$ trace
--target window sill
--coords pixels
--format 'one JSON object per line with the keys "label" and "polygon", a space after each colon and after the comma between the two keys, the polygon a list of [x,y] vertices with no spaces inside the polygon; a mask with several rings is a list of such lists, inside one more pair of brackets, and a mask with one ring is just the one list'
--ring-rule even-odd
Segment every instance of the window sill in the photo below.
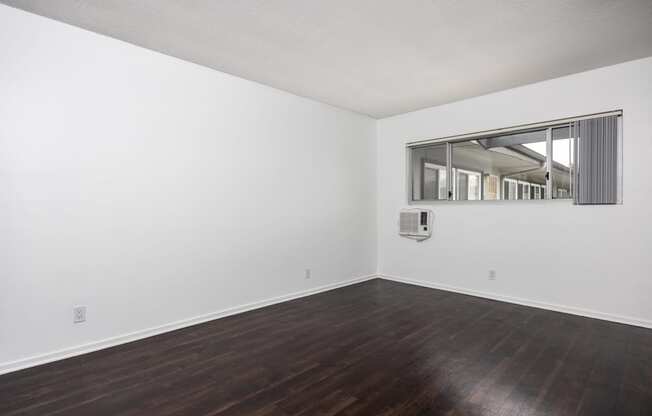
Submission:
{"label": "window sill", "polygon": [[543,199],[541,200],[438,200],[416,201],[408,201],[408,206],[434,206],[457,205],[526,205],[530,204],[535,205],[556,204],[575,205],[572,199]]}

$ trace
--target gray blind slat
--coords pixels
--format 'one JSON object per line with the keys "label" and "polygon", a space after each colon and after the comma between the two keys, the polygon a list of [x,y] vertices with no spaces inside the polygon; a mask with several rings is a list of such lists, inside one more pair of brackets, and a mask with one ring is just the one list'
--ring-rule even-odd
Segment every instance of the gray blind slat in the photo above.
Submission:
{"label": "gray blind slat", "polygon": [[576,133],[575,150],[575,204],[618,204],[618,116],[608,116],[575,122],[573,127]]}

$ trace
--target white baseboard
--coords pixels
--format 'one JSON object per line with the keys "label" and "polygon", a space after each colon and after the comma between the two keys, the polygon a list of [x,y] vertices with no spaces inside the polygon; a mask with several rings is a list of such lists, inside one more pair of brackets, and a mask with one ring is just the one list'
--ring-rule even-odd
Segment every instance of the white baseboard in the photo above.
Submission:
{"label": "white baseboard", "polygon": [[51,352],[9,362],[0,363],[0,375],[39,365],[48,363],[104,349],[168,332],[184,328],[225,317],[300,298],[377,278],[376,273],[318,287],[246,304],[166,324],[96,341]]}
{"label": "white baseboard", "polygon": [[489,299],[554,311],[619,323],[648,328],[652,328],[652,321],[643,319],[607,313],[575,307],[544,302],[492,293],[457,287],[433,282],[429,282],[389,275],[379,274],[379,278],[387,280],[441,290],[479,297]]}
{"label": "white baseboard", "polygon": [[213,320],[300,298],[377,278],[468,295],[533,307],[592,318],[648,328],[652,328],[652,321],[569,306],[549,303],[463,288],[442,284],[382,274],[372,274],[314,288],[221,310],[207,314],[129,333],[51,352],[10,362],[0,363],[0,374],[4,374],[104,349],[199,324]]}

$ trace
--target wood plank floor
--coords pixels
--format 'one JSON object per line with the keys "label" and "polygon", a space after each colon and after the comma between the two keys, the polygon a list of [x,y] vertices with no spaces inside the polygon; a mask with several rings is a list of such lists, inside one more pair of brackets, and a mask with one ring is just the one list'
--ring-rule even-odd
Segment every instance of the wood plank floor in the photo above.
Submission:
{"label": "wood plank floor", "polygon": [[261,309],[55,363],[0,376],[0,415],[89,415],[96,416],[239,415],[278,416],[299,415],[466,415],[557,415],[652,415],[652,334],[650,330],[386,281],[376,280]]}

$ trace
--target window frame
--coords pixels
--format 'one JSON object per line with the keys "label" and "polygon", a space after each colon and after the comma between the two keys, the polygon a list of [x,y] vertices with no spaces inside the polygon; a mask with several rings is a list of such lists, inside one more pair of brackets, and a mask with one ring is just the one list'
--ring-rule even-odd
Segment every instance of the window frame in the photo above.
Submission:
{"label": "window frame", "polygon": [[[550,168],[553,164],[553,144],[552,129],[571,125],[576,121],[603,117],[613,115],[618,116],[618,194],[619,204],[622,204],[622,174],[623,166],[622,135],[623,110],[612,111],[535,123],[526,124],[510,127],[431,139],[432,138],[408,140],[405,144],[406,159],[406,193],[408,205],[429,205],[454,202],[461,203],[485,203],[509,201],[556,201],[563,203],[573,204],[573,197],[560,199],[553,196],[553,176]],[[452,150],[453,144],[502,135],[524,133],[546,129],[546,160],[545,167],[548,178],[545,185],[539,185],[540,199],[518,199],[518,182],[516,191],[517,199],[513,200],[503,199],[503,183],[498,183],[500,199],[482,199],[483,195],[484,179],[482,175],[480,179],[481,185],[481,199],[475,200],[456,200],[455,196],[452,160]],[[415,200],[413,192],[413,177],[412,154],[415,149],[446,144],[446,158],[448,199],[428,200]],[[533,184],[529,184],[531,190]]]}

